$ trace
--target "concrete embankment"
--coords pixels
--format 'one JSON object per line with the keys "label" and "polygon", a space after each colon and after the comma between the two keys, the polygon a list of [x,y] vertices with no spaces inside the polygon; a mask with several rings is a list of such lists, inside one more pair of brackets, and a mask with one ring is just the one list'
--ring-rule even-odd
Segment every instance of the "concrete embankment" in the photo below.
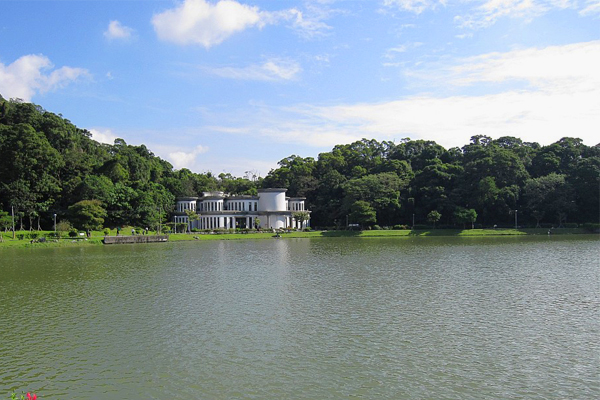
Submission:
{"label": "concrete embankment", "polygon": [[138,235],[134,236],[105,236],[103,240],[102,240],[104,244],[121,244],[144,243],[167,242],[170,236],[167,235]]}

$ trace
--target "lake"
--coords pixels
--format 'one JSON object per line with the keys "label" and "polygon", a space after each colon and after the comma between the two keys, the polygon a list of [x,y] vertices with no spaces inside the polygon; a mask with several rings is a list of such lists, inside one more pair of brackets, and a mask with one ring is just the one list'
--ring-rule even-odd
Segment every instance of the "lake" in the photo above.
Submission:
{"label": "lake", "polygon": [[37,392],[41,399],[220,399],[243,398],[270,399],[340,399],[344,398],[395,399],[480,399],[484,398],[583,399],[600,398],[600,242],[597,235],[578,236],[466,238],[448,237],[291,239],[183,242],[162,244],[0,250],[0,399],[12,389]]}

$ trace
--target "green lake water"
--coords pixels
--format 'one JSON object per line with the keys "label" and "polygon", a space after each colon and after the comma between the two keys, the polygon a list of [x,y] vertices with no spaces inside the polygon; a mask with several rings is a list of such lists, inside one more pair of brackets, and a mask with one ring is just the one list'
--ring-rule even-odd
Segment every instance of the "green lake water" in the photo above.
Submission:
{"label": "green lake water", "polygon": [[600,397],[600,242],[594,234],[577,236],[481,238],[347,238],[220,241],[88,247],[0,250],[0,400],[12,389],[34,391],[43,399],[324,399],[366,398],[371,399],[591,399]]}

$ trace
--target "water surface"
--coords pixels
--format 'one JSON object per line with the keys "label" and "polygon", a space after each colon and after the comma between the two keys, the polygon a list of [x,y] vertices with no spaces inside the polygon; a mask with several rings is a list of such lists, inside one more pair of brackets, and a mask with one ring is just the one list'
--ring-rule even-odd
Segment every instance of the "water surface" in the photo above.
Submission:
{"label": "water surface", "polygon": [[114,399],[119,398],[180,399],[252,398],[267,399],[293,398],[330,399],[346,398],[441,399],[520,398],[558,399],[600,397],[599,373],[600,369],[600,243],[595,236],[557,237],[462,238],[348,238],[256,240],[36,249],[3,249],[0,253],[0,393],[13,389],[37,391],[44,398]]}

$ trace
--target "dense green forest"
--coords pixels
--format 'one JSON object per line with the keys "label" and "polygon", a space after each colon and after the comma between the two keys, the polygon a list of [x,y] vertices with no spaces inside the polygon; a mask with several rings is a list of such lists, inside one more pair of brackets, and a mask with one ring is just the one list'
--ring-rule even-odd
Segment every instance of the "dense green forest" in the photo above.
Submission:
{"label": "dense green forest", "polygon": [[69,121],[36,105],[16,100],[7,101],[0,97],[0,228],[5,229],[12,219],[8,213],[14,209],[18,228],[35,229],[52,227],[54,214],[81,229],[95,229],[101,226],[156,226],[159,220],[166,221],[178,196],[196,196],[206,190],[221,190],[234,194],[255,194],[260,187],[285,187],[289,196],[306,196],[308,208],[312,210],[311,225],[317,227],[340,227],[350,223],[385,226],[435,224],[439,227],[514,226],[516,210],[520,226],[559,226],[569,223],[599,222],[600,216],[600,145],[587,146],[579,139],[566,137],[546,147],[508,136],[493,140],[486,136],[474,136],[465,147],[446,149],[432,141],[404,139],[398,143],[365,139],[346,145],[337,145],[330,152],[320,153],[317,159],[293,155],[280,161],[278,167],[263,178],[248,173],[243,177],[235,177],[230,174],[194,173],[186,169],[174,170],[171,164],[155,155],[143,145],[133,146],[118,138],[112,146],[92,141],[90,132],[76,127]]}

